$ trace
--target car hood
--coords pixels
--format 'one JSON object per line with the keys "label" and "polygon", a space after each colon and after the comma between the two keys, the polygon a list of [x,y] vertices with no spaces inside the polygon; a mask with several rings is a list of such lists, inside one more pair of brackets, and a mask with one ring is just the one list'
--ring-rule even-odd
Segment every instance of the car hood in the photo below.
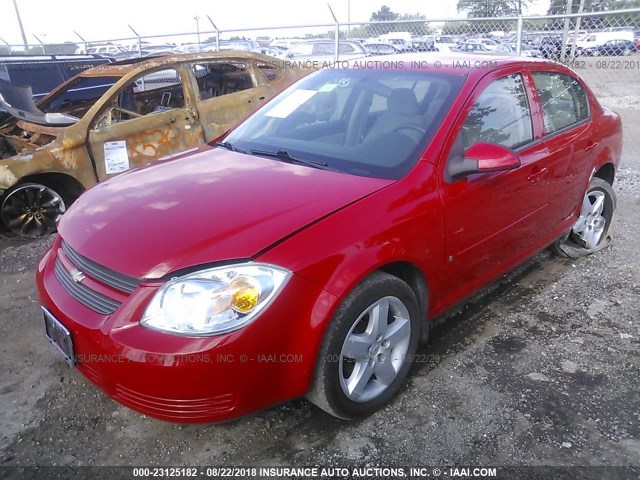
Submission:
{"label": "car hood", "polygon": [[181,269],[214,262],[252,258],[283,238],[361,198],[389,185],[394,181],[355,176],[290,164],[270,159],[246,155],[218,148],[185,157],[157,163],[150,167],[131,171],[102,183],[82,195],[64,216],[58,230],[66,243],[83,256],[108,268],[136,278],[156,279]]}

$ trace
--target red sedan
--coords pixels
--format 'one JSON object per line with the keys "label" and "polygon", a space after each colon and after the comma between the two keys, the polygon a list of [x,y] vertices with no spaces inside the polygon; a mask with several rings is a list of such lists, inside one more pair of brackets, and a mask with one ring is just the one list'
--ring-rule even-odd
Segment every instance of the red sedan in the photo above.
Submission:
{"label": "red sedan", "polygon": [[611,186],[621,156],[622,134],[620,116],[600,105],[592,92],[574,72],[554,62],[500,57],[444,56],[417,54],[346,68],[321,70],[301,80],[228,134],[221,143],[107,180],[81,196],[60,222],[58,238],[39,264],[37,279],[48,337],[85,376],[120,403],[151,416],[175,422],[208,422],[232,419],[302,395],[334,416],[348,419],[368,415],[389,402],[407,376],[420,341],[427,341],[431,320],[548,246],[572,258],[605,248],[617,200]]}

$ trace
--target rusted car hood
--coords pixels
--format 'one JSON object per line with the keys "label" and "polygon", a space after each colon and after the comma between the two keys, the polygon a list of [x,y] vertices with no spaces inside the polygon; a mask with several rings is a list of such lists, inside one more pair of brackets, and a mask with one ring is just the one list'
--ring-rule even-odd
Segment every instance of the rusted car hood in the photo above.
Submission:
{"label": "rusted car hood", "polygon": [[284,237],[360,198],[388,185],[392,181],[354,176],[289,164],[269,159],[240,154],[217,148],[182,158],[161,162],[151,167],[135,170],[104,182],[85,193],[64,216],[59,226],[59,233],[71,247],[84,256],[113,270],[138,278],[159,278],[177,270],[193,266],[228,260],[249,259]]}

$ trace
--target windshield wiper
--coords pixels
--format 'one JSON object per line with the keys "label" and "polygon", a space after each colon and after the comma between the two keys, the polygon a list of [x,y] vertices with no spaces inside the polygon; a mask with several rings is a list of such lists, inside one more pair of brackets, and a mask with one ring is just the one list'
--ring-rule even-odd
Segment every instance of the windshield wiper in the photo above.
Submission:
{"label": "windshield wiper", "polygon": [[319,161],[315,160],[309,160],[293,157],[285,150],[281,149],[277,151],[255,150],[251,150],[251,154],[254,155],[270,157],[279,159],[285,161],[289,163],[296,163],[308,166],[315,168],[326,170],[331,170],[326,162]]}
{"label": "windshield wiper", "polygon": [[216,146],[222,147],[233,152],[237,152],[247,154],[244,151],[239,149],[229,142],[225,142],[216,142]]}

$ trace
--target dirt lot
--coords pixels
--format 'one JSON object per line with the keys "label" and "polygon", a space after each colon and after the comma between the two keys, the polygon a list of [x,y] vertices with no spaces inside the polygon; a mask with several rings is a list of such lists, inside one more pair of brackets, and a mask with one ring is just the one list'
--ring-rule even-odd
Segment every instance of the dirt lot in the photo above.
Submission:
{"label": "dirt lot", "polygon": [[361,422],[345,423],[325,414],[301,399],[237,421],[221,425],[177,426],[144,417],[111,401],[65,364],[45,339],[33,281],[35,264],[52,240],[31,241],[0,239],[0,465],[208,465],[414,464],[437,465],[469,464],[516,465],[640,465],[640,317],[640,214],[640,110],[637,103],[622,100],[632,86],[603,82],[596,86],[600,93],[622,113],[627,129],[624,160],[615,185],[619,200],[618,220],[614,241],[608,250],[578,261],[560,260],[543,253],[507,282],[436,329],[429,344],[421,348],[425,361],[417,365],[401,394],[384,410]]}

